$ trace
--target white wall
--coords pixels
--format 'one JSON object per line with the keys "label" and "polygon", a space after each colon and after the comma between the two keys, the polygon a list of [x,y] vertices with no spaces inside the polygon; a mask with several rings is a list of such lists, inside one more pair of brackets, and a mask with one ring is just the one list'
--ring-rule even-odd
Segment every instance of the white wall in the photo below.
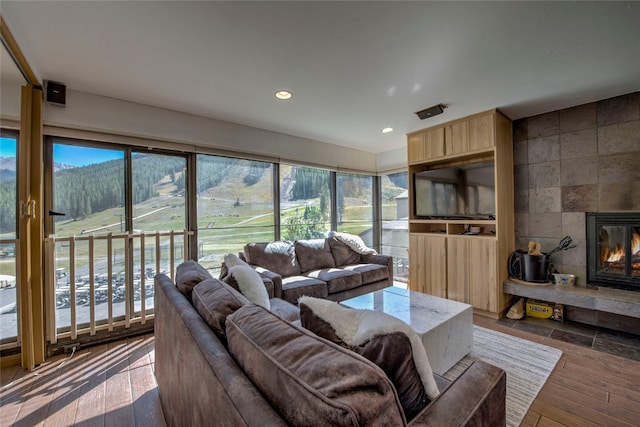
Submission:
{"label": "white wall", "polygon": [[396,149],[387,151],[376,155],[376,171],[379,172],[390,172],[388,171],[396,172],[400,169],[407,170],[407,150],[406,146]]}
{"label": "white wall", "polygon": [[3,81],[0,87],[0,116],[4,119],[9,119],[19,121],[20,117],[20,111],[21,89],[20,84],[12,82],[7,82]]}
{"label": "white wall", "polygon": [[56,126],[176,142],[206,147],[263,155],[303,163],[310,163],[335,168],[340,168],[371,172],[376,172],[376,155],[371,153],[241,125],[110,98],[67,89],[66,106],[62,107],[49,104],[45,106],[45,125]]}

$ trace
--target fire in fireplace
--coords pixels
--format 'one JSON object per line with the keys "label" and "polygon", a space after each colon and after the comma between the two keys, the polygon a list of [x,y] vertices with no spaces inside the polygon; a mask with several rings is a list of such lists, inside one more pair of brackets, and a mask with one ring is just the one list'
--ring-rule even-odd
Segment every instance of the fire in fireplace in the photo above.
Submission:
{"label": "fire in fireplace", "polygon": [[640,213],[630,212],[622,213],[587,213],[587,261],[588,283],[599,285],[640,291]]}

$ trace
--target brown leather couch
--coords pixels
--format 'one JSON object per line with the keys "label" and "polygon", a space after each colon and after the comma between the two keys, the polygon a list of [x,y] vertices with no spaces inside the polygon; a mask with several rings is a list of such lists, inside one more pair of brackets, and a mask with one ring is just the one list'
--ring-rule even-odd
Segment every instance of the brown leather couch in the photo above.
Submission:
{"label": "brown leather couch", "polygon": [[[165,418],[169,426],[264,426],[345,424],[350,425],[406,425],[407,421],[399,408],[397,394],[380,369],[354,353],[337,346],[290,322],[295,316],[297,308],[279,299],[272,299],[271,311],[250,303],[216,279],[205,279],[193,288],[193,304],[167,275],[156,275],[155,282],[155,372]],[[457,426],[461,425],[486,426],[505,426],[506,375],[505,371],[477,360],[453,382],[435,375],[441,393],[408,423],[412,426]],[[328,390],[329,397],[317,397],[317,389]],[[346,366],[344,372],[332,373],[334,366]],[[224,300],[223,308],[209,309]],[[291,346],[287,352],[278,343]]]}
{"label": "brown leather couch", "polygon": [[386,255],[370,253],[366,254],[358,253],[334,236],[329,238],[289,241],[280,241],[264,243],[250,243],[246,245],[240,257],[253,267],[264,279],[273,282],[273,296],[295,304],[300,296],[304,295],[336,301],[341,301],[393,285],[393,257]]}

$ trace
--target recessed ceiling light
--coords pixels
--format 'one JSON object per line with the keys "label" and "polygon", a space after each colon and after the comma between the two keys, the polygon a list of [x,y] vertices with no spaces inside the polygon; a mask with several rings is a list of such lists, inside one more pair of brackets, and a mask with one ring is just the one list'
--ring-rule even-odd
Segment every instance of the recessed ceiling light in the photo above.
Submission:
{"label": "recessed ceiling light", "polygon": [[393,131],[394,129],[391,127],[386,127],[381,130],[382,133],[389,133]]}
{"label": "recessed ceiling light", "polygon": [[280,90],[275,92],[275,97],[281,100],[287,100],[291,98],[292,98],[292,93],[288,91],[284,90]]}

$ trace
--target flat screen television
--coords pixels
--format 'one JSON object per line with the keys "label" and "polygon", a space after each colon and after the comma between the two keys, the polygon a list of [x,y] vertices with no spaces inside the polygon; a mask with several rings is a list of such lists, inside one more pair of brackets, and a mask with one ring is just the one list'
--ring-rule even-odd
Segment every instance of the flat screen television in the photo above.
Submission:
{"label": "flat screen television", "polygon": [[414,213],[416,218],[438,219],[440,218],[459,219],[495,219],[495,195],[494,162],[490,161],[443,168],[420,171],[413,174],[414,202]]}

